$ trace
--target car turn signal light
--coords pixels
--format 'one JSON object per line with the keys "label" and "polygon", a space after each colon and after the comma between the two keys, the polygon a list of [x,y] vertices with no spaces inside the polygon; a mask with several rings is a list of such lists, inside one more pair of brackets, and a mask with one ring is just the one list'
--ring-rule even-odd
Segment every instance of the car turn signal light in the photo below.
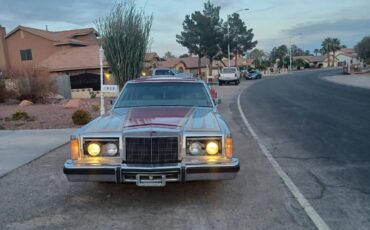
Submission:
{"label": "car turn signal light", "polygon": [[73,160],[77,160],[79,157],[79,144],[78,139],[73,139],[70,141],[71,155],[71,159]]}
{"label": "car turn signal light", "polygon": [[232,158],[233,154],[233,143],[232,138],[226,138],[225,149],[225,154],[227,158]]}

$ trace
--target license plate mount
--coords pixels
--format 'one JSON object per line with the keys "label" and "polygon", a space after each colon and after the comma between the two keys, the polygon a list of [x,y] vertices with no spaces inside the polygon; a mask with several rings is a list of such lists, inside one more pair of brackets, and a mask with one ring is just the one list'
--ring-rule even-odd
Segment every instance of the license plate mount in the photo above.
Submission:
{"label": "license plate mount", "polygon": [[146,187],[164,187],[166,184],[166,177],[165,175],[155,174],[137,174],[136,177],[136,184],[137,186]]}

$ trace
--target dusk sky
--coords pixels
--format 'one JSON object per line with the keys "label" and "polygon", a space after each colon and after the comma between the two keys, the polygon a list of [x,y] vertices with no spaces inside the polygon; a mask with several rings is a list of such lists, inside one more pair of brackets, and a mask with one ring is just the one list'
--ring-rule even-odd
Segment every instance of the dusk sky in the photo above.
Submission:
{"label": "dusk sky", "polygon": [[[288,45],[291,37],[292,42],[302,48],[312,50],[316,48],[320,48],[321,42],[325,37],[337,37],[348,47],[352,47],[363,37],[370,34],[370,0],[347,1],[341,0],[314,0],[308,1],[286,0],[263,0],[259,1],[235,0],[212,0],[215,4],[221,6],[221,17],[225,20],[227,15],[243,8],[247,8],[251,10],[240,12],[241,17],[246,23],[248,28],[254,28],[255,40],[259,40],[257,47],[269,51],[272,47],[284,44]],[[6,27],[8,32],[18,25],[29,26],[45,30],[45,24],[52,31],[90,27],[94,27],[94,20],[106,16],[117,1],[103,0],[77,1],[37,0],[0,0],[0,24]],[[186,15],[198,10],[202,10],[204,1],[194,0],[137,0],[137,5],[145,10],[147,15],[153,14],[154,18],[151,34],[152,40],[151,51],[155,51],[161,56],[168,50],[177,55],[188,52],[187,50],[176,42],[175,36],[182,31],[182,23]]]}

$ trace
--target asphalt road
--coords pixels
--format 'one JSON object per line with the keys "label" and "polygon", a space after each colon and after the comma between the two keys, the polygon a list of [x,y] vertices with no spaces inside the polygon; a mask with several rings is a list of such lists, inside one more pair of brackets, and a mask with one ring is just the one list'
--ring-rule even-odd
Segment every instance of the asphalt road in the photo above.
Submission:
{"label": "asphalt road", "polygon": [[251,125],[261,139],[260,141],[264,144],[322,218],[332,229],[370,229],[370,90],[341,85],[321,80],[320,77],[339,74],[341,70],[318,70],[301,72],[260,81],[243,92],[241,96],[242,108]]}
{"label": "asphalt road", "polygon": [[183,184],[170,184],[163,188],[139,188],[134,185],[129,185],[97,183],[71,183],[67,181],[62,171],[63,163],[69,156],[69,147],[66,145],[41,157],[34,161],[11,172],[0,179],[0,229],[149,229],[315,229],[314,225],[284,185],[244,126],[237,108],[236,99],[238,95],[245,88],[247,92],[258,86],[259,81],[244,81],[238,86],[223,86],[217,90],[222,99],[222,103],[219,108],[233,133],[235,152],[241,163],[241,171],[235,180],[216,182],[198,182]]}

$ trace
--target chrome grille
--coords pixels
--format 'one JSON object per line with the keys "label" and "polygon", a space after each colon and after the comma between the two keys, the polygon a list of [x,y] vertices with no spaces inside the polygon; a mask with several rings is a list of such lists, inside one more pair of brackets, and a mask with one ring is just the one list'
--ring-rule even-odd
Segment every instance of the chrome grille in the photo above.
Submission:
{"label": "chrome grille", "polygon": [[145,164],[160,163],[173,163],[178,162],[178,137],[160,137],[144,138],[140,138],[126,137],[126,163],[141,163]]}

